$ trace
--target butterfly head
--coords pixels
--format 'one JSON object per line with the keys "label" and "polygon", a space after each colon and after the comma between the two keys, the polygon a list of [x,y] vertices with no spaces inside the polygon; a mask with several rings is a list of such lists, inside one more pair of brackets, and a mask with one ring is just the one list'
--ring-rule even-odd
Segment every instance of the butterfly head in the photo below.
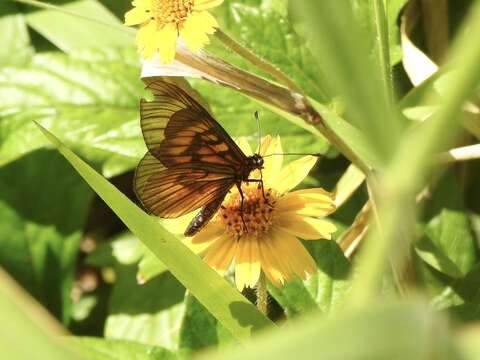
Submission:
{"label": "butterfly head", "polygon": [[248,167],[253,170],[254,169],[263,169],[264,161],[262,156],[258,154],[251,155],[253,156],[248,157]]}

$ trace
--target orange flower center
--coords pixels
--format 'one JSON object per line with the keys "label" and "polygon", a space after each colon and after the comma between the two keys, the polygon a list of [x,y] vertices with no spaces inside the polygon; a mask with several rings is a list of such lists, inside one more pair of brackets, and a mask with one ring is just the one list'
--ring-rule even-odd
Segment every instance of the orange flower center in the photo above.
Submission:
{"label": "orange flower center", "polygon": [[174,23],[178,25],[183,23],[187,18],[192,11],[194,3],[194,0],[152,0],[152,20],[156,20],[158,24],[164,25],[170,23]]}
{"label": "orange flower center", "polygon": [[222,205],[218,213],[218,217],[229,235],[233,236],[238,238],[247,233],[258,238],[269,229],[272,224],[275,213],[275,205],[278,195],[275,190],[265,188],[263,193],[261,187],[256,187],[242,186],[242,190],[244,198],[242,210],[242,203],[240,194],[236,192],[230,196],[226,202]]}

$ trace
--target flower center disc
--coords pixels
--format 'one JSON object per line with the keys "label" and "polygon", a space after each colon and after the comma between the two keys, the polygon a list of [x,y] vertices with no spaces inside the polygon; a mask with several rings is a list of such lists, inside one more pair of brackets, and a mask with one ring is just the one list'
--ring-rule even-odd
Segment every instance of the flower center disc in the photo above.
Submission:
{"label": "flower center disc", "polygon": [[153,18],[161,24],[176,23],[176,24],[184,22],[188,16],[191,12],[193,7],[193,0],[153,0]]}
{"label": "flower center disc", "polygon": [[242,187],[244,197],[243,210],[242,209],[240,193],[234,193],[222,206],[219,211],[219,217],[222,223],[225,227],[228,234],[240,237],[247,233],[252,236],[259,237],[268,230],[272,223],[277,195],[275,191],[271,189],[265,189],[265,199],[261,188]]}

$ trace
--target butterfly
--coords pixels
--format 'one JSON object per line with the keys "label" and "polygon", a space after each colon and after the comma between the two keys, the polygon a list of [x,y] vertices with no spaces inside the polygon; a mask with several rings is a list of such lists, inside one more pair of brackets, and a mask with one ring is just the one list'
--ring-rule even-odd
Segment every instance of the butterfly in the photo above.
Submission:
{"label": "butterfly", "polygon": [[137,166],[134,179],[135,192],[142,205],[148,212],[164,218],[175,218],[201,208],[198,214],[193,218],[185,231],[185,236],[192,236],[198,232],[213,218],[227,194],[233,186],[237,187],[241,197],[241,209],[243,209],[243,193],[241,187],[242,182],[256,182],[263,187],[262,179],[249,179],[251,172],[257,169],[261,172],[264,161],[260,154],[246,156],[219,123],[195,100],[177,85],[163,81],[153,81],[147,87],[155,98],[151,101],[142,99],[140,103],[141,128],[148,151]]}

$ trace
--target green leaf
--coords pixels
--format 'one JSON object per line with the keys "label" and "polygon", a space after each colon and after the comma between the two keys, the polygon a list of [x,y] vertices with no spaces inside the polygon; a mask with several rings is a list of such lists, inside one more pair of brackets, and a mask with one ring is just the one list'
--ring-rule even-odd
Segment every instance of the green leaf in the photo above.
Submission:
{"label": "green leaf", "polygon": [[121,340],[115,340],[90,337],[70,337],[65,340],[81,353],[86,358],[92,360],[111,360],[124,359],[147,360],[173,360],[178,359],[176,355],[170,351],[164,348],[142,344],[137,342]]}
{"label": "green leaf", "polygon": [[270,284],[268,286],[269,293],[281,306],[284,310],[286,315],[289,317],[293,317],[305,314],[313,310],[318,310],[319,308],[312,295],[307,289],[302,279],[296,278],[295,279],[287,283],[282,287],[278,288]]}
{"label": "green leaf", "polygon": [[208,353],[199,359],[221,360],[252,359],[274,359],[278,360],[297,359],[316,359],[320,358],[331,359],[401,359],[422,360],[427,358],[456,360],[461,358],[455,353],[445,321],[432,312],[423,304],[416,303],[384,304],[372,303],[369,307],[354,311],[345,312],[323,322],[320,315],[315,315],[284,328],[280,331],[268,333],[258,337],[246,348],[239,348],[217,354]]}
{"label": "green leaf", "polygon": [[135,54],[115,49],[87,51],[70,56],[58,54],[36,55],[29,66],[9,66],[0,69],[0,152],[0,166],[44,145],[44,139],[31,120],[47,124],[56,132],[62,135],[68,143],[84,157],[101,169],[106,176],[113,176],[130,169],[134,167],[145,151],[145,146],[141,137],[138,121],[138,110],[139,98],[143,93],[143,86],[138,77],[139,69]]}
{"label": "green leaf", "polygon": [[402,51],[400,39],[400,31],[398,21],[398,19],[404,7],[408,2],[408,0],[390,0],[386,1],[389,39],[390,47],[390,60],[392,66],[400,62],[402,58]]}
{"label": "green leaf", "polygon": [[[403,8],[408,1],[409,0],[390,0],[385,2],[386,4],[386,14],[388,25],[388,37],[390,56],[390,63],[392,66],[400,62],[402,55],[402,51],[400,41],[400,34],[398,22],[398,18]],[[375,31],[376,23],[375,16],[369,0],[351,0],[355,15],[369,36],[369,40],[370,48],[374,48],[376,41],[375,37],[376,29]]]}
{"label": "green leaf", "polygon": [[[329,101],[329,96],[325,86],[325,82],[315,81],[316,77],[320,77],[321,70],[317,67],[317,62],[306,45],[305,41],[295,32],[290,22],[277,11],[266,4],[259,10],[257,6],[246,4],[242,1],[225,1],[223,5],[215,10],[219,22],[223,31],[227,32],[244,46],[250,49],[255,53],[278,68],[290,77],[310,96],[321,102]],[[243,61],[239,62],[221,46],[214,43],[208,49],[225,59],[233,61],[242,67],[247,69],[252,67]]]}
{"label": "green leaf", "polygon": [[109,312],[105,327],[105,338],[130,340],[152,345],[162,346],[171,350],[176,350],[178,341],[178,334],[184,311],[184,306],[183,302],[185,290],[177,280],[170,274],[166,273],[142,285],[138,284],[136,280],[136,266],[117,266],[117,279],[110,299]]}
{"label": "green leaf", "polygon": [[185,299],[185,314],[180,328],[179,349],[183,354],[188,354],[199,351],[208,347],[218,346],[220,344],[231,343],[233,339],[231,336],[203,306],[190,294],[188,294]]}
{"label": "green leaf", "polygon": [[27,18],[28,25],[30,26],[64,52],[73,52],[81,49],[98,47],[125,46],[132,47],[134,39],[133,34],[127,27],[123,27],[121,22],[107,9],[96,0],[78,0],[69,2],[58,6],[64,11],[80,15],[78,16],[50,9],[46,9],[36,10],[28,13]]}
{"label": "green leaf", "polygon": [[141,259],[145,252],[145,246],[140,242],[136,236],[129,232],[126,232],[116,237],[112,240],[110,244],[112,251],[113,256],[120,264],[127,265],[135,264]]}
{"label": "green leaf", "polygon": [[147,248],[144,255],[138,264],[137,280],[142,283],[144,283],[152,279],[157,276],[162,274],[166,271],[168,271],[167,267],[149,250]]}
{"label": "green leaf", "polygon": [[0,168],[0,209],[0,264],[24,287],[53,314],[67,324],[71,315],[71,302],[70,291],[73,284],[78,248],[92,195],[91,191],[78,175],[74,173],[57,152],[42,150],[31,153],[15,162]]}
{"label": "green leaf", "polygon": [[136,236],[164,263],[171,272],[232,334],[239,342],[244,342],[251,337],[253,331],[272,324],[261,313],[232,287],[226,280],[222,278],[184,245],[168,232],[153,218],[146,214],[136,206],[124,195],[105,179],[97,173],[57,139],[45,129],[39,126],[49,140],[81,175],[87,182]]}
{"label": "green leaf", "polygon": [[2,270],[0,270],[0,316],[2,319],[2,324],[0,327],[0,347],[2,350],[2,354],[8,354],[8,359],[19,360],[26,360],[32,358],[32,354],[41,359],[61,360],[66,359],[80,359],[74,351],[70,351],[58,338],[52,335],[62,333],[63,329],[50,316],[42,307],[31,298]]}
{"label": "green leaf", "polygon": [[0,48],[0,67],[16,64],[17,65],[25,64],[30,58],[32,56],[33,50],[30,44],[30,40],[24,16],[18,13],[18,10],[15,4],[7,2],[2,2],[0,5],[0,32],[2,35],[2,45]]}
{"label": "green leaf", "polygon": [[310,292],[322,311],[328,314],[335,314],[342,310],[344,301],[351,287],[351,267],[350,263],[345,257],[342,251],[336,242],[326,240],[324,241],[307,242],[307,246],[315,260],[319,270],[317,274],[307,279],[306,284],[307,288]]}
{"label": "green leaf", "polygon": [[335,241],[318,241],[310,241],[305,243],[316,262],[318,269],[318,273],[310,276],[303,282],[298,278],[280,288],[269,286],[269,292],[285,310],[287,315],[291,317],[307,313],[318,308],[322,313],[331,315],[338,313],[342,308],[344,300],[349,291],[351,286],[350,273],[350,264]]}
{"label": "green leaf", "polygon": [[440,183],[427,206],[426,213],[424,221],[426,224],[424,232],[424,238],[420,240],[416,248],[417,252],[421,258],[434,268],[452,277],[457,278],[467,274],[472,268],[477,259],[474,240],[469,220],[460,190],[459,185],[453,173],[450,171]]}
{"label": "green leaf", "polygon": [[378,155],[373,150],[371,146],[368,142],[368,139],[365,134],[332,111],[318,102],[312,101],[313,106],[322,116],[325,122],[342,141],[347,144],[350,149],[352,149],[353,153],[362,160],[362,162],[374,168],[378,168],[380,165],[380,161]]}

